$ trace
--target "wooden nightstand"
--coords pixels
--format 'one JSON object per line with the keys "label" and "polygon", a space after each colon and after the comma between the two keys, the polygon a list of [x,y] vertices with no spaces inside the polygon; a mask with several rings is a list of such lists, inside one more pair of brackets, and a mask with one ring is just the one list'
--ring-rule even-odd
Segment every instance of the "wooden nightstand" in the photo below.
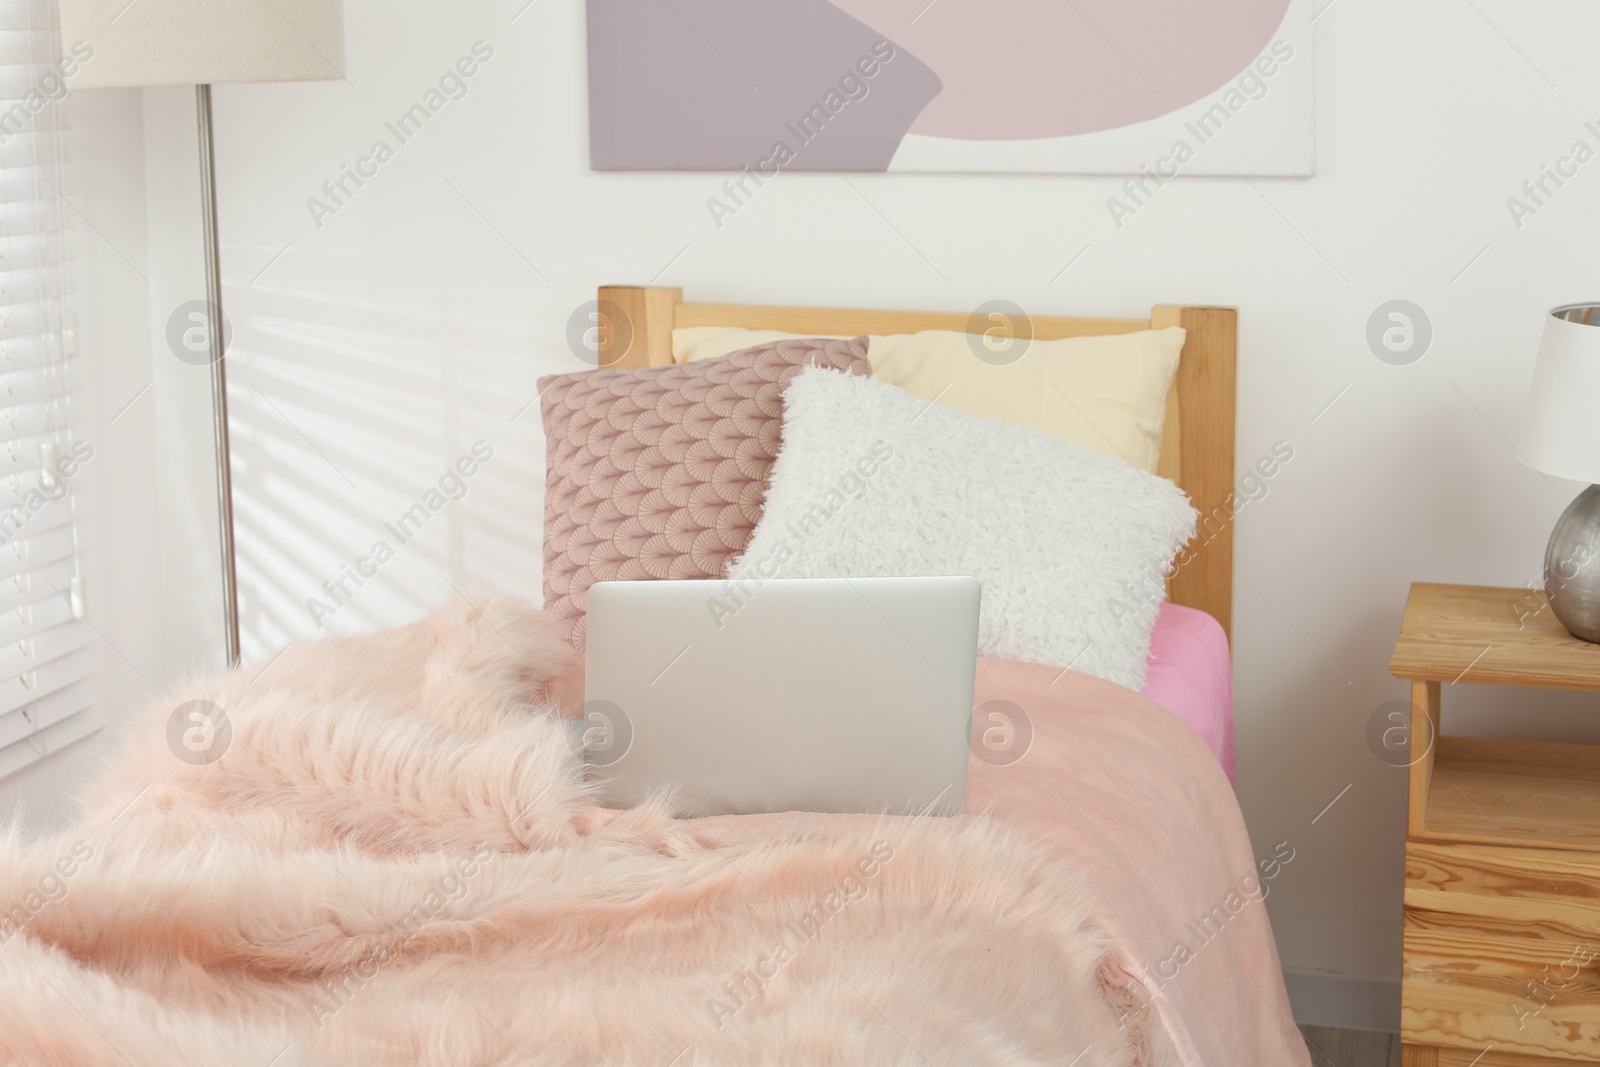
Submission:
{"label": "wooden nightstand", "polygon": [[1600,646],[1575,639],[1555,619],[1543,594],[1522,589],[1420,584],[1412,586],[1391,665],[1393,675],[1412,681],[1411,744],[1403,935],[1402,1035],[1404,1067],[1531,1067],[1577,1062],[1600,1063],[1600,746],[1440,736],[1441,686],[1460,683],[1600,691]]}

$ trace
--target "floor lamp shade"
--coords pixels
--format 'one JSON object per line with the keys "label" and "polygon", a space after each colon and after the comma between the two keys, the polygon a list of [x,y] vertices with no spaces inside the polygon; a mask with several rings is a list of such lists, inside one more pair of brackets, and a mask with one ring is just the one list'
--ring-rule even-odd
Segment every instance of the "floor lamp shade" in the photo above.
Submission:
{"label": "floor lamp shade", "polygon": [[344,78],[343,0],[132,0],[58,0],[64,43],[83,42],[93,49],[93,57],[79,67],[74,87],[121,87],[155,85],[193,85],[252,82],[338,80]]}

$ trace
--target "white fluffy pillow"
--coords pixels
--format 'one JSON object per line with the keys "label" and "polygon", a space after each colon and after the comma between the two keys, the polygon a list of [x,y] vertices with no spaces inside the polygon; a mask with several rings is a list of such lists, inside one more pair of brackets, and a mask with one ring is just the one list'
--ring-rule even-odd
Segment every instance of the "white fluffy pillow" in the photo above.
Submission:
{"label": "white fluffy pillow", "polygon": [[1143,684],[1151,634],[1164,593],[1164,574],[1178,549],[1194,534],[1196,513],[1173,483],[1032,428],[1018,427],[930,403],[882,381],[814,368],[795,376],[784,392],[782,438],[763,512],[746,552],[729,569],[733,578],[973,574],[983,583],[979,647],[982,655],[1069,667],[1138,690]]}

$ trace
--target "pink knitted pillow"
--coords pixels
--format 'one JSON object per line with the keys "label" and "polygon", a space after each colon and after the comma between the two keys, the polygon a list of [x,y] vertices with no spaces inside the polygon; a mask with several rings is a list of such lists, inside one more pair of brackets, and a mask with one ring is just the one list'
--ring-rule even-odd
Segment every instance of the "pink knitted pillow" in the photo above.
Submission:
{"label": "pink knitted pillow", "polygon": [[867,339],[788,339],[695,363],[647,369],[591,371],[546,377],[539,381],[547,446],[544,548],[544,607],[567,627],[575,649],[583,649],[583,618],[588,586],[603,580],[719,578],[748,543],[761,512],[771,468],[781,442],[783,388],[803,367],[815,365],[868,376]]}

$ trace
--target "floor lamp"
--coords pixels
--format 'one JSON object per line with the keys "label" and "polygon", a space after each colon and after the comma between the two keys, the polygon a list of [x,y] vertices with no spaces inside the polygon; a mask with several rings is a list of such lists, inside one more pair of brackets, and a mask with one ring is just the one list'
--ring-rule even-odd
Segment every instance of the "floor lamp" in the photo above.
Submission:
{"label": "floor lamp", "polygon": [[226,386],[225,335],[216,189],[211,85],[223,83],[329,80],[344,79],[343,0],[59,0],[63,45],[69,48],[81,41],[93,50],[73,78],[72,88],[196,85],[201,178],[200,194],[206,269],[206,329],[208,344],[202,354],[211,374],[227,665],[240,663],[240,639]]}

